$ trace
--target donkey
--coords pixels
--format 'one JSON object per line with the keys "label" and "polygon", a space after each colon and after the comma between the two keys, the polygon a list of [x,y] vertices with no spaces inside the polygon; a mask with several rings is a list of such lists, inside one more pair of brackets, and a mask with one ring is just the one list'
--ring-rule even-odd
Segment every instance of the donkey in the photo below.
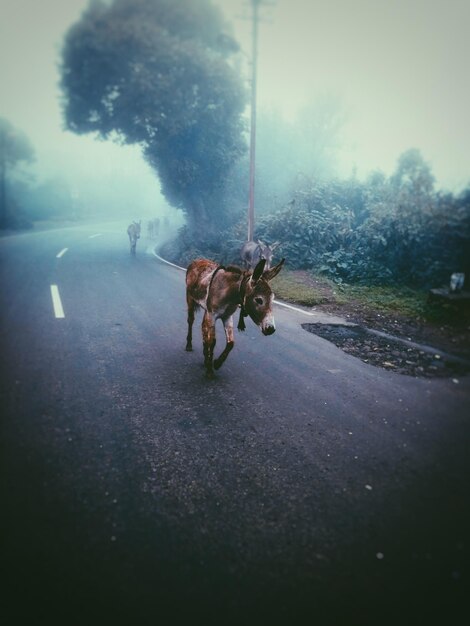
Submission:
{"label": "donkey", "polygon": [[[187,269],[186,278],[186,294],[188,314],[188,328],[186,350],[192,352],[192,328],[197,307],[201,307],[205,310],[202,325],[204,363],[207,377],[212,379],[215,371],[221,367],[234,345],[233,316],[237,308],[241,307],[238,330],[245,330],[244,317],[249,316],[267,337],[275,332],[275,325],[272,310],[274,295],[269,283],[280,271],[284,263],[284,258],[277,266],[265,271],[266,259],[260,260],[253,271],[242,269],[236,266],[220,266],[216,262],[205,259],[198,259],[191,262]],[[214,350],[216,342],[215,324],[218,319],[222,320],[225,332],[226,345],[219,357],[214,360]]]}
{"label": "donkey", "polygon": [[264,244],[259,238],[257,242],[251,241],[245,242],[240,251],[240,255],[245,264],[245,267],[252,270],[262,258],[266,260],[266,270],[270,269],[272,259],[274,250],[280,245],[280,242],[276,242],[271,245]]}
{"label": "donkey", "polygon": [[133,223],[129,225],[127,229],[127,233],[129,237],[130,243],[130,250],[131,254],[135,256],[136,252],[136,247],[137,241],[140,237],[141,229],[141,219],[139,222],[133,221]]}

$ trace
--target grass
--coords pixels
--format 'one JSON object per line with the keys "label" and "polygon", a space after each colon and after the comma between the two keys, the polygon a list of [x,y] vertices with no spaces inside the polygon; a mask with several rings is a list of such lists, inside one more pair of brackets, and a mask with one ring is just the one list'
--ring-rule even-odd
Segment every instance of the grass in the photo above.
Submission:
{"label": "grass", "polygon": [[338,284],[322,276],[300,270],[286,271],[280,273],[272,282],[275,295],[280,299],[306,306],[315,306],[323,304],[335,305],[347,310],[349,306],[359,307],[365,312],[393,315],[397,315],[418,320],[439,321],[448,314],[441,308],[429,303],[427,291],[398,286],[373,286]]}
{"label": "grass", "polygon": [[422,289],[414,289],[402,286],[371,286],[345,285],[343,293],[348,301],[355,301],[361,304],[363,308],[377,313],[393,315],[398,315],[421,322],[428,322],[432,324],[457,324],[468,323],[468,313],[450,304],[443,304],[429,301],[429,291]]}
{"label": "grass", "polygon": [[427,292],[415,290],[404,287],[381,286],[346,285],[341,289],[345,298],[349,301],[353,300],[365,307],[380,313],[396,313],[404,316],[417,318],[426,316],[429,308],[427,301],[428,296]]}
{"label": "grass", "polygon": [[343,298],[339,291],[339,286],[329,279],[315,275],[307,271],[299,270],[284,270],[273,280],[272,285],[276,296],[282,300],[288,301],[307,306],[313,306],[330,302],[343,303]]}

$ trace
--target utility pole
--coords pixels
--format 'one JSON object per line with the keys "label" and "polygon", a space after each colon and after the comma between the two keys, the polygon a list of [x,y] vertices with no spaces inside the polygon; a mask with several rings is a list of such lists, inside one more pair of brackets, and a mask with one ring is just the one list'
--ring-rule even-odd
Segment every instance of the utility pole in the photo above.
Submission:
{"label": "utility pole", "polygon": [[258,38],[259,6],[262,0],[251,0],[252,10],[252,68],[251,91],[251,112],[250,135],[250,160],[249,183],[248,231],[248,241],[252,241],[254,233],[254,199],[255,177],[256,134],[256,107],[257,85],[257,70]]}
{"label": "utility pole", "polygon": [[275,2],[268,0],[249,0],[252,10],[252,56],[251,95],[251,112],[250,135],[250,160],[249,183],[248,229],[248,241],[252,241],[254,233],[254,212],[255,174],[256,138],[256,108],[257,86],[257,67],[258,45],[258,26],[260,19],[259,14],[259,10],[262,5],[274,5]]}

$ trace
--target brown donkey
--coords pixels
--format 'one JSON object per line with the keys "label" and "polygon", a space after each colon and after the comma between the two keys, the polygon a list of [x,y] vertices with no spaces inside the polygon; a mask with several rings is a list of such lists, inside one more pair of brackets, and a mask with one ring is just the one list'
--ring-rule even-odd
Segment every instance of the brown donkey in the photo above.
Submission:
{"label": "brown donkey", "polygon": [[[204,361],[207,377],[212,378],[215,370],[219,369],[234,346],[233,315],[238,307],[241,307],[238,329],[245,330],[244,318],[248,315],[261,330],[264,335],[270,335],[276,331],[272,309],[274,295],[269,283],[280,271],[284,263],[285,259],[271,269],[264,271],[266,260],[262,259],[252,271],[233,266],[224,267],[211,260],[197,259],[188,266],[186,276],[186,294],[188,310],[188,329],[186,351],[192,351],[192,329],[196,308],[200,306],[205,310],[202,325]],[[225,326],[226,346],[218,358],[214,360],[214,350],[216,342],[215,322],[220,318]]]}

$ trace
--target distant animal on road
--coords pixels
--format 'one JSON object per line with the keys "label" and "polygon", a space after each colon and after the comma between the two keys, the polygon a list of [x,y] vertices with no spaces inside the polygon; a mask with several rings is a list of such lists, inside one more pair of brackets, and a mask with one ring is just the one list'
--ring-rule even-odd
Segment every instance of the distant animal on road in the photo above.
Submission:
{"label": "distant animal on road", "polygon": [[141,231],[141,220],[138,222],[134,221],[129,225],[127,229],[127,233],[129,237],[130,243],[130,251],[132,255],[136,255],[136,247],[137,241],[140,237]]}
{"label": "distant animal on road", "polygon": [[[274,295],[269,283],[280,271],[286,259],[281,260],[279,264],[269,270],[265,269],[266,259],[260,260],[253,271],[234,266],[225,267],[207,259],[198,259],[191,262],[186,271],[186,287],[188,334],[187,332],[186,351],[192,351],[192,329],[196,309],[201,306],[204,310],[202,329],[204,362],[207,378],[213,378],[214,371],[221,367],[234,345],[233,315],[240,306],[239,330],[245,330],[244,317],[249,316],[266,336],[275,333],[275,324],[272,309]],[[214,360],[214,350],[216,343],[216,333],[215,324],[218,319],[222,320],[225,332],[226,345],[219,357]]]}
{"label": "distant animal on road", "polygon": [[159,233],[160,229],[160,218],[155,218],[148,221],[147,230],[148,228],[148,236],[150,239],[154,239],[158,238]]}
{"label": "distant animal on road", "polygon": [[280,244],[280,242],[276,242],[270,246],[258,239],[257,242],[251,241],[245,242],[240,251],[240,255],[247,269],[252,269],[257,265],[260,260],[265,259],[266,261],[266,270],[270,269],[274,251]]}

